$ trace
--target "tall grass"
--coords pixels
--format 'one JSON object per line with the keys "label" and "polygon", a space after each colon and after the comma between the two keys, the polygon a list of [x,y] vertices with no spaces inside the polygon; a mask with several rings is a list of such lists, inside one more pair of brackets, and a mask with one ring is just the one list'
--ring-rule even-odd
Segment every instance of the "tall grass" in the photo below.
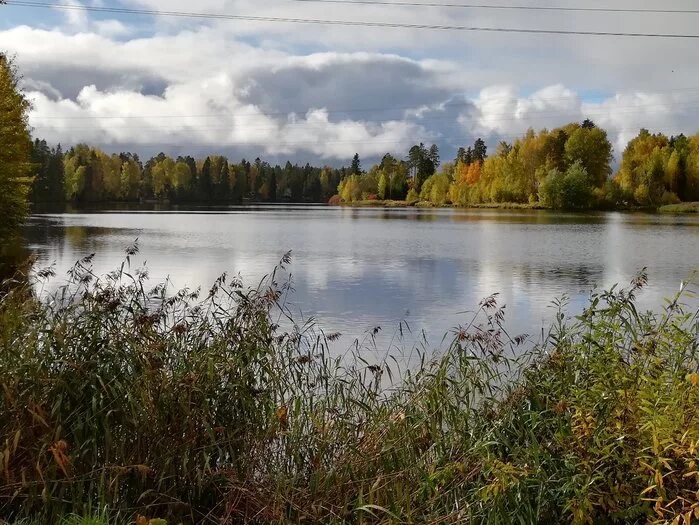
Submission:
{"label": "tall grass", "polygon": [[69,285],[38,301],[30,285],[16,287],[0,298],[0,381],[3,403],[0,415],[0,518],[30,518],[52,523],[68,513],[86,514],[106,507],[120,524],[141,516],[166,518],[173,523],[690,523],[699,516],[699,365],[697,358],[699,325],[695,314],[685,312],[678,297],[659,315],[637,311],[635,297],[646,281],[642,275],[627,288],[595,293],[583,314],[573,321],[560,314],[548,335],[534,345],[524,336],[510,337],[504,326],[504,312],[493,296],[484,300],[470,319],[451,333],[448,347],[397,375],[397,361],[365,362],[360,355],[333,357],[328,337],[307,327],[279,328],[287,286],[275,271],[252,290],[222,276],[206,294],[185,290],[171,293],[164,284],[149,290],[147,272],[131,268],[132,249],[121,268],[104,278],[93,275],[88,258],[74,267]]}

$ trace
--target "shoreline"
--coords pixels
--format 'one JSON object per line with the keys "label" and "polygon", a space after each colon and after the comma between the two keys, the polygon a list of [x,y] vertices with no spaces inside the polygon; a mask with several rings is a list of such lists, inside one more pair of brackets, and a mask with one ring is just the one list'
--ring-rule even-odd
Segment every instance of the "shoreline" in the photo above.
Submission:
{"label": "shoreline", "polygon": [[427,201],[410,202],[406,201],[384,200],[365,200],[349,203],[342,203],[330,205],[339,207],[356,208],[416,208],[427,209],[436,208],[467,210],[487,209],[498,210],[527,210],[561,212],[576,212],[580,213],[593,212],[638,212],[672,214],[688,214],[699,213],[699,202],[691,202],[655,207],[628,207],[608,209],[604,208],[580,209],[558,209],[546,207],[539,203],[521,203],[511,202],[474,204],[462,207],[449,204],[438,205]]}
{"label": "shoreline", "polygon": [[116,208],[126,210],[136,207],[151,209],[156,212],[158,208],[170,209],[175,208],[224,208],[232,206],[296,206],[366,208],[393,208],[446,209],[473,210],[483,209],[498,210],[527,210],[561,212],[638,212],[681,215],[699,213],[699,202],[686,202],[655,207],[634,207],[575,209],[558,209],[547,207],[539,203],[525,203],[509,202],[473,204],[468,206],[457,206],[450,204],[435,204],[428,201],[421,201],[413,202],[397,200],[362,200],[349,203],[295,202],[268,202],[216,203],[194,202],[183,203],[165,202],[140,202],[118,201],[93,202],[77,204],[73,203],[53,203],[43,202],[31,204],[32,213],[45,213],[46,211],[69,210],[83,211],[88,210],[103,210]]}

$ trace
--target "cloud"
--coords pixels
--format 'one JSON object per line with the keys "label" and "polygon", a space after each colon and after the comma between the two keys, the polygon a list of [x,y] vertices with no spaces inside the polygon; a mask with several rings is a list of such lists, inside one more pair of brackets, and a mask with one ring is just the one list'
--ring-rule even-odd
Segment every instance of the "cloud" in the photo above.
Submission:
{"label": "cloud", "polygon": [[475,132],[485,135],[494,135],[511,140],[517,135],[525,133],[529,128],[550,128],[562,123],[582,120],[581,103],[579,96],[573,91],[560,84],[556,84],[537,91],[526,97],[519,97],[514,86],[493,86],[482,90],[475,102],[478,112],[475,120],[462,119],[464,123],[472,125]]}
{"label": "cloud", "polygon": [[246,148],[260,154],[295,156],[299,152],[309,153],[316,158],[342,160],[352,156],[355,151],[362,151],[363,155],[378,156],[400,143],[403,148],[427,135],[427,131],[415,124],[396,120],[377,122],[354,120],[331,121],[327,109],[313,109],[302,115],[295,114],[268,116],[256,106],[243,103],[235,98],[230,78],[222,76],[202,82],[170,86],[162,96],[145,95],[132,91],[103,92],[92,86],[84,87],[75,100],[52,99],[40,92],[29,93],[35,107],[29,122],[39,134],[53,142],[74,143],[87,142],[113,146],[128,144],[155,147],[167,150],[183,145],[201,151],[227,149],[244,152]]}
{"label": "cloud", "polygon": [[[78,9],[65,9],[60,11],[65,15],[67,25],[73,29],[83,30],[87,28],[89,24],[89,19],[86,11]],[[70,6],[78,8],[83,7],[83,4],[77,0],[62,0],[58,3],[65,6]]]}
{"label": "cloud", "polygon": [[[512,140],[530,128],[550,128],[589,117],[608,130],[618,152],[641,126],[670,133],[693,133],[699,116],[695,90],[675,88],[696,85],[699,75],[694,65],[699,58],[699,48],[672,40],[609,39],[376,29],[357,27],[256,23],[179,18],[112,18],[70,11],[68,23],[51,28],[40,26],[37,16],[27,16],[24,23],[0,32],[0,48],[16,54],[34,107],[30,121],[37,135],[67,145],[84,140],[112,150],[132,148],[143,154],[160,151],[196,153],[221,152],[249,157],[260,155],[284,160],[344,162],[356,152],[373,159],[388,151],[402,156],[413,141],[436,142],[447,159],[455,149],[483,135],[492,147],[500,140]],[[406,21],[432,23],[521,27],[595,29],[693,31],[686,19],[651,21],[646,17],[564,17],[560,14],[431,8],[332,6],[275,0],[260,5],[249,0],[201,0],[195,11],[317,18]],[[131,0],[119,4],[141,8],[192,11],[191,1]]]}

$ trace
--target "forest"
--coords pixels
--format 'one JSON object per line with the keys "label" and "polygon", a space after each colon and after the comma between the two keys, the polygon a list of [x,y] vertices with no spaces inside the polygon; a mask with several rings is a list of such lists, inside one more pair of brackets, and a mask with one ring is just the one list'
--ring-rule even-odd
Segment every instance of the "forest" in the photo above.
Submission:
{"label": "forest", "polygon": [[59,146],[51,147],[44,141],[38,139],[33,142],[32,161],[36,169],[31,196],[32,202],[108,202],[123,201],[214,202],[227,203],[248,200],[267,202],[327,202],[335,192],[345,170],[293,165],[288,161],[284,167],[271,165],[257,158],[252,163],[244,159],[236,164],[219,155],[198,159],[189,156],[173,158],[161,153],[143,163],[137,154],[123,153],[110,155],[99,149],[83,144],[76,145],[65,152]]}
{"label": "forest", "polygon": [[588,120],[550,130],[530,131],[512,143],[501,142],[489,156],[485,141],[479,138],[472,146],[459,149],[454,159],[441,163],[438,145],[414,144],[403,159],[387,152],[379,163],[364,171],[358,153],[345,168],[291,164],[273,165],[258,158],[251,162],[243,159],[236,164],[220,154],[196,159],[191,156],[173,158],[162,153],[144,162],[134,153],[108,154],[98,148],[80,144],[63,151],[60,145],[54,147],[36,138],[31,145],[32,172],[31,201],[36,202],[197,202],[201,203],[278,202],[354,204],[370,201],[401,201],[406,204],[447,205],[462,207],[487,204],[512,203],[557,209],[655,208],[659,206],[699,200],[699,136],[668,136],[643,129],[624,149],[616,173],[612,171],[613,149],[605,130]]}

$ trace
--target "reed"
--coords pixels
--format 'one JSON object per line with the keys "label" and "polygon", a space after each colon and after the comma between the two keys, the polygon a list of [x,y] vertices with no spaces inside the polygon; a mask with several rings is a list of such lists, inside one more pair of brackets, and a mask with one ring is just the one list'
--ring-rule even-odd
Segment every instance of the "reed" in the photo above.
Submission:
{"label": "reed", "polygon": [[161,518],[173,523],[485,523],[693,523],[699,516],[699,379],[697,315],[682,307],[680,294],[659,314],[638,312],[635,298],[646,282],[642,274],[630,286],[593,294],[585,311],[575,319],[565,317],[563,303],[549,332],[536,340],[508,334],[496,296],[485,299],[463,324],[445,338],[448,344],[434,354],[424,353],[407,369],[396,355],[377,362],[364,359],[361,346],[349,356],[333,354],[334,335],[325,335],[310,324],[296,326],[283,304],[291,286],[280,278],[289,258],[255,288],[247,290],[239,279],[222,276],[208,292],[170,290],[164,283],[149,289],[147,271],[131,267],[135,247],[118,270],[100,278],[93,273],[89,258],[77,263],[65,288],[38,298],[36,282],[16,286],[0,297],[0,518],[55,523],[71,514],[92,516],[97,508],[104,523],[148,523],[147,518]]}

